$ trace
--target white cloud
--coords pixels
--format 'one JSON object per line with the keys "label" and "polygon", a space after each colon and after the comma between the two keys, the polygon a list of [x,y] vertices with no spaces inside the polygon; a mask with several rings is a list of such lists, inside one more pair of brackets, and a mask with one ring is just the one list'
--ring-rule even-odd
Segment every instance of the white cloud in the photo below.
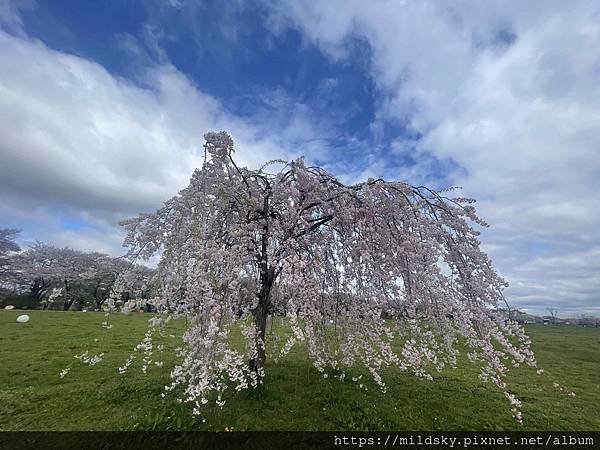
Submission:
{"label": "white cloud", "polygon": [[[224,129],[232,134],[238,147],[237,158],[244,165],[257,166],[270,159],[290,157],[288,139],[311,128],[302,121],[311,119],[306,115],[297,115],[280,125],[281,136],[275,137],[268,121],[260,128],[255,124],[243,121],[228,113],[220,102],[204,93],[188,78],[168,63],[143,67],[140,71],[140,84],[116,77],[95,62],[50,49],[43,43],[23,35],[17,36],[0,31],[0,144],[0,211],[7,225],[24,228],[24,243],[36,239],[48,240],[56,244],[119,253],[122,235],[115,224],[121,219],[145,211],[152,211],[186,185],[195,167],[201,166],[203,135],[207,131]],[[86,225],[76,230],[66,230],[58,216],[71,215]]]}
{"label": "white cloud", "polygon": [[[354,59],[356,38],[370,43],[371,60],[354,62],[369,69],[381,96],[371,130],[380,129],[383,122],[399,119],[424,136],[418,143],[400,139],[391,145],[390,155],[399,155],[408,147],[417,164],[407,169],[398,161],[370,158],[368,168],[338,167],[335,159],[328,159],[347,181],[374,175],[398,176],[422,182],[434,179],[442,161],[454,160],[462,170],[444,163],[450,178],[479,200],[479,211],[493,227],[481,237],[500,272],[512,283],[507,295],[516,304],[542,314],[547,306],[556,307],[563,316],[584,310],[600,314],[600,209],[595,206],[600,180],[599,145],[600,93],[600,8],[593,2],[495,2],[379,2],[376,7],[363,1],[291,2],[271,7],[270,23],[274,30],[295,26],[334,60]],[[185,185],[193,169],[201,163],[202,133],[226,128],[235,137],[241,162],[254,167],[269,159],[304,154],[324,160],[336,128],[324,117],[314,117],[309,108],[277,89],[270,93],[251,118],[239,119],[170,64],[158,44],[167,37],[148,27],[143,46],[130,35],[121,35],[121,50],[129,52],[140,78],[134,82],[117,77],[90,60],[56,51],[27,36],[14,3],[0,0],[0,26],[11,33],[0,33],[0,216],[25,230],[25,240],[39,238],[61,245],[119,253],[120,233],[117,220],[155,208]],[[87,225],[77,230],[65,228],[59,216],[74,215]],[[362,147],[358,141],[347,147]]]}
{"label": "white cloud", "polygon": [[[450,158],[465,170],[451,174],[455,182],[465,187],[467,193],[479,199],[479,212],[493,227],[483,233],[484,246],[512,286],[506,293],[515,304],[542,313],[546,306],[555,306],[563,316],[585,310],[598,313],[600,297],[600,209],[595,206],[600,179],[600,13],[597,2],[453,2],[417,1],[368,3],[359,1],[327,2],[292,2],[272,7],[271,23],[280,30],[293,25],[335,60],[347,58],[356,39],[367,40],[371,48],[370,72],[384,99],[379,106],[378,120],[407,120],[412,131],[424,135],[415,147],[425,162],[431,157]],[[422,176],[408,171],[407,176]],[[426,163],[417,168],[427,170]]]}

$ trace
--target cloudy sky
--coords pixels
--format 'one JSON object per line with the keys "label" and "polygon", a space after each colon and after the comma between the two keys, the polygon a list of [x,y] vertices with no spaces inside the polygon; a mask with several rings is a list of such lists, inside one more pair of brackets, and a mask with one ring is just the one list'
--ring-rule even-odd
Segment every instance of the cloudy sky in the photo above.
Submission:
{"label": "cloudy sky", "polygon": [[479,214],[492,225],[481,234],[483,243],[499,272],[512,284],[505,294],[512,304],[538,314],[556,308],[561,316],[600,313],[600,75],[600,4],[596,1],[334,1],[244,2],[165,0],[116,0],[109,2],[59,1],[47,2],[0,0],[0,227],[21,228],[23,246],[37,238],[61,246],[121,254],[122,232],[117,225],[118,220],[155,209],[184,186],[202,158],[202,135],[209,130],[228,130],[236,140],[238,160],[253,167],[268,159],[304,156],[312,163],[321,164],[350,183],[374,175],[437,187],[461,185],[466,195],[477,197]]}

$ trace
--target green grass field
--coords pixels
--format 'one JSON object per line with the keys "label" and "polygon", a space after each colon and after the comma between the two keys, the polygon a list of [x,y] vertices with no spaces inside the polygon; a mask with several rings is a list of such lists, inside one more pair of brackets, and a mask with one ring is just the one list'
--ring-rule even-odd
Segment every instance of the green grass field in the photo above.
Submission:
{"label": "green grass field", "polygon": [[[172,355],[163,368],[151,367],[146,374],[141,372],[139,363],[134,363],[126,374],[119,375],[117,369],[127,358],[146,330],[148,315],[111,315],[112,329],[108,331],[99,326],[105,317],[100,313],[30,311],[31,321],[26,324],[15,323],[19,311],[0,311],[0,430],[263,430],[600,430],[600,329],[569,326],[530,326],[526,329],[532,338],[539,363],[546,373],[539,376],[530,368],[515,368],[509,377],[512,389],[523,401],[524,426],[519,426],[511,416],[506,398],[497,389],[478,380],[476,367],[468,365],[438,373],[433,382],[418,379],[412,375],[390,370],[385,377],[389,392],[383,395],[374,383],[367,381],[368,390],[362,390],[349,378],[362,374],[360,370],[352,370],[344,382],[334,379],[324,379],[312,366],[302,348],[297,348],[284,360],[268,362],[265,384],[260,391],[243,392],[229,398],[224,408],[211,407],[206,410],[206,423],[194,421],[187,406],[177,403],[173,396],[161,397],[164,385],[169,382],[169,365],[174,363]],[[105,352],[104,360],[94,367],[86,366],[73,357],[87,349],[92,353]],[[555,381],[576,393],[576,397],[569,397],[552,386]],[[63,380],[59,376],[60,371],[70,365],[72,370]],[[171,332],[176,335],[181,332],[182,324],[174,324]],[[176,339],[166,342],[167,351],[175,347]]]}

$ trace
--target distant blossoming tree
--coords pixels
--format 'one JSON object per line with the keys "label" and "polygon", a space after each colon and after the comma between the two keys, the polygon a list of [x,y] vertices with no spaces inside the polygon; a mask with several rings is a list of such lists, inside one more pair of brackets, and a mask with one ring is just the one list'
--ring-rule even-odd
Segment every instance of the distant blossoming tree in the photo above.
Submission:
{"label": "distant blossoming tree", "polygon": [[154,271],[145,267],[131,264],[122,258],[115,258],[99,252],[83,252],[68,248],[59,248],[43,242],[36,242],[33,246],[18,254],[11,255],[9,260],[14,273],[16,282],[21,286],[21,291],[28,290],[31,296],[47,307],[62,298],[62,308],[67,311],[75,304],[82,308],[85,302],[92,301],[96,309],[100,310],[112,292],[113,287],[119,275],[123,274],[119,279],[121,291],[129,293],[145,283]]}
{"label": "distant blossoming tree", "polygon": [[[86,278],[89,271],[89,266],[97,254],[87,254],[68,248],[60,248],[41,242],[36,242],[32,247],[14,257],[15,262],[22,284],[30,286],[31,293],[40,292],[40,299],[45,299],[50,292],[51,287],[60,287],[63,299],[63,309],[68,310],[77,299],[78,284],[81,280]],[[54,291],[53,301],[58,297]]]}
{"label": "distant blossoming tree", "polygon": [[10,254],[14,252],[18,252],[20,249],[19,245],[14,241],[20,232],[20,230],[7,228],[0,228],[0,274],[3,278],[11,272],[12,270]]}
{"label": "distant blossoming tree", "polygon": [[[264,378],[266,318],[275,311],[274,298],[277,291],[277,311],[285,310],[293,333],[274,353],[284,356],[298,340],[306,343],[313,365],[325,376],[345,377],[344,368],[362,364],[382,390],[386,389],[381,370],[391,365],[429,379],[432,371],[456,365],[459,345],[466,345],[468,357],[481,365],[481,378],[495,383],[511,402],[513,414],[521,421],[520,402],[508,389],[504,380],[509,365],[537,365],[524,330],[499,309],[505,281],[495,272],[487,256],[479,249],[478,233],[468,223],[487,225],[477,217],[470,198],[452,198],[422,186],[415,187],[403,182],[374,179],[348,186],[322,168],[307,166],[302,158],[292,161],[271,161],[257,171],[238,166],[233,158],[234,144],[227,132],[205,134],[205,165],[194,172],[189,185],[156,212],[122,222],[129,232],[125,241],[132,254],[144,257],[163,252],[158,269],[159,296],[153,300],[159,312],[186,314],[189,326],[183,338],[182,360],[172,373],[173,383],[167,389],[183,385],[184,400],[192,402],[197,415],[212,391],[221,406],[224,402],[223,392],[257,386]],[[234,324],[241,327],[246,343],[246,350],[231,347],[229,334]],[[149,333],[140,346],[151,355],[152,342]]]}
{"label": "distant blossoming tree", "polygon": [[20,230],[8,228],[0,228],[0,296],[4,297],[7,294],[12,294],[18,291],[19,284],[18,281],[18,271],[14,265],[14,254],[20,250],[19,246],[15,241],[19,234]]}

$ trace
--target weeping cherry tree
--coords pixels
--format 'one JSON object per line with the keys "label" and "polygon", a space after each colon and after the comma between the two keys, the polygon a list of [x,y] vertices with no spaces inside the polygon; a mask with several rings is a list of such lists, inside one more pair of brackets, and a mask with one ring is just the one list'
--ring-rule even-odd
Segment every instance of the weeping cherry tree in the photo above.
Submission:
{"label": "weeping cherry tree", "polygon": [[[307,166],[302,158],[290,162],[275,160],[256,171],[237,165],[233,157],[235,144],[226,132],[206,134],[204,167],[194,172],[189,185],[157,211],[122,222],[128,232],[125,242],[132,255],[146,258],[160,252],[161,258],[157,273],[159,295],[152,300],[161,316],[186,315],[188,327],[183,337],[180,363],[173,371],[169,390],[179,387],[183,400],[191,402],[196,415],[211,397],[222,407],[226,390],[235,391],[258,386],[264,380],[267,349],[265,345],[268,316],[283,309],[292,332],[289,339],[269,345],[269,357],[282,357],[299,341],[307,346],[313,365],[324,377],[335,376],[343,380],[349,367],[363,366],[385,393],[382,369],[393,366],[431,380],[433,372],[457,365],[460,347],[480,368],[480,378],[496,384],[508,398],[514,416],[521,422],[520,402],[504,383],[507,368],[521,364],[537,366],[529,341],[522,328],[505,314],[502,291],[507,284],[493,269],[489,259],[480,249],[479,234],[471,225],[488,226],[476,216],[471,199],[450,197],[448,191],[440,192],[403,182],[372,179],[348,186],[323,168]],[[245,339],[245,350],[231,346],[230,332],[239,326]],[[138,347],[152,355],[152,329]],[[160,325],[164,318],[151,321]]]}

